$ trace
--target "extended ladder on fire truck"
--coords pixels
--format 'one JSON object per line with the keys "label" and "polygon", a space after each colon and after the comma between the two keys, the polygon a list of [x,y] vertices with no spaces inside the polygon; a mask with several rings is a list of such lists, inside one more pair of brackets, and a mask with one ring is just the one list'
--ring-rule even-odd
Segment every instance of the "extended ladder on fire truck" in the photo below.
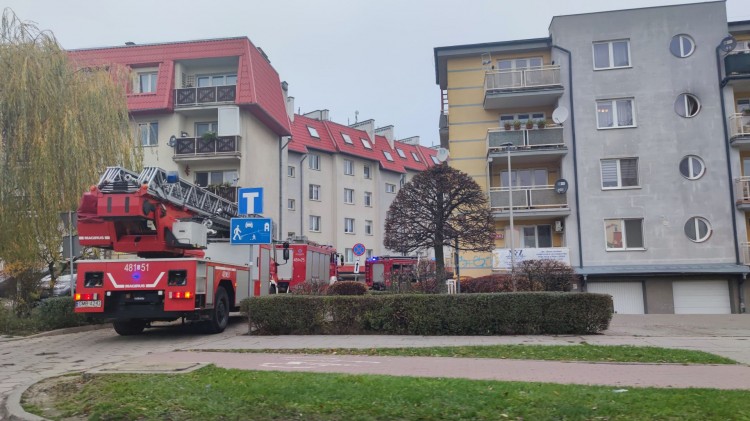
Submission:
{"label": "extended ladder on fire truck", "polygon": [[156,167],[146,167],[140,174],[121,167],[108,167],[99,180],[98,185],[99,190],[104,193],[134,193],[144,185],[148,185],[148,193],[154,197],[191,211],[197,216],[212,220],[214,230],[229,231],[232,217],[236,217],[238,213],[237,203],[229,201],[198,186],[176,176],[172,176],[163,169]]}

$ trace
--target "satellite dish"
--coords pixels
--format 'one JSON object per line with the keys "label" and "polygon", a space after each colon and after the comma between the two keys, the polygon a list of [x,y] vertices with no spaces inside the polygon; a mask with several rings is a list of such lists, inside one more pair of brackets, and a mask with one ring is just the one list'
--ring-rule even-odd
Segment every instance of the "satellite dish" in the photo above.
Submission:
{"label": "satellite dish", "polygon": [[437,152],[437,158],[440,162],[444,162],[448,159],[449,155],[449,153],[448,149],[443,148],[439,148]]}
{"label": "satellite dish", "polygon": [[562,124],[568,119],[569,115],[569,111],[566,107],[562,106],[560,106],[554,110],[552,116],[552,120],[557,124]]}
{"label": "satellite dish", "polygon": [[719,48],[723,51],[727,53],[731,52],[732,51],[736,48],[737,44],[737,40],[732,36],[728,36],[721,40],[721,42]]}
{"label": "satellite dish", "polygon": [[563,179],[560,179],[555,182],[554,187],[555,192],[559,194],[563,194],[567,192],[568,188],[568,184],[567,180]]}

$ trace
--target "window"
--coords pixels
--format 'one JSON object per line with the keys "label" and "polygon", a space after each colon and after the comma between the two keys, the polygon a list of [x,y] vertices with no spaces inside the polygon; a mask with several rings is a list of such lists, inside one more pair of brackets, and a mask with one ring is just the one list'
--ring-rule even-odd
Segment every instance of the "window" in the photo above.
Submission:
{"label": "window", "polygon": [[200,122],[195,124],[195,129],[196,137],[202,137],[205,133],[209,132],[218,133],[218,122],[214,121],[215,122]]}
{"label": "window", "polygon": [[621,159],[606,159],[601,161],[601,175],[602,189],[618,189],[628,187],[634,187],[638,186],[638,158],[623,158]]}
{"label": "window", "polygon": [[388,183],[385,184],[386,193],[395,193],[396,189],[396,185]]}
{"label": "window", "polygon": [[543,248],[552,247],[552,232],[551,225],[538,225],[536,226],[525,226],[521,227],[521,248]]}
{"label": "window", "polygon": [[316,129],[310,126],[307,126],[308,131],[310,135],[311,136],[319,139],[320,137]]}
{"label": "window", "polygon": [[675,101],[674,106],[675,112],[682,117],[688,118],[693,117],[698,114],[701,108],[698,98],[691,94],[684,93],[679,95]]}
{"label": "window", "polygon": [[351,138],[348,134],[344,133],[341,133],[341,135],[345,143],[352,145],[353,145],[352,139]]}
{"label": "window", "polygon": [[353,234],[354,232],[354,219],[352,218],[345,218],[344,223],[344,232],[348,234]]}
{"label": "window", "polygon": [[606,250],[617,250],[640,249],[644,248],[642,225],[643,219],[609,219],[605,221]]}
{"label": "window", "polygon": [[403,150],[398,148],[395,149],[400,157],[405,159],[406,157],[406,156]]}
{"label": "window", "polygon": [[309,154],[308,159],[308,165],[310,169],[315,170],[320,170],[320,156],[316,154]]}
{"label": "window", "polygon": [[309,230],[315,232],[320,232],[321,230],[321,217],[319,216],[310,215],[309,218]]}
{"label": "window", "polygon": [[138,125],[139,129],[140,137],[142,146],[154,146],[158,145],[158,122],[151,122],[149,123],[142,123]]}
{"label": "window", "polygon": [[288,199],[288,210],[295,210],[296,205],[295,200],[296,199]]}
{"label": "window", "polygon": [[227,171],[195,171],[195,184],[204,187],[211,185],[217,185],[228,184],[232,186],[236,186],[239,179],[237,171],[233,170]]}
{"label": "window", "polygon": [[371,207],[372,205],[372,193],[370,192],[364,192],[364,205],[367,207]]}
{"label": "window", "polygon": [[345,263],[354,263],[354,258],[353,249],[351,248],[345,248]]}
{"label": "window", "polygon": [[614,99],[612,100],[605,100],[597,101],[597,126],[599,129],[606,128],[631,127],[635,126],[633,107],[633,99]]}
{"label": "window", "polygon": [[364,174],[364,178],[367,179],[371,179],[371,169],[370,165],[364,165],[363,168]]}
{"label": "window", "polygon": [[309,184],[309,198],[310,200],[319,201],[320,199],[320,185]]}
{"label": "window", "polygon": [[541,67],[543,62],[541,57],[535,57],[531,58],[514,59],[504,60],[498,60],[497,65],[499,70],[520,70],[530,68],[537,68]]}
{"label": "window", "polygon": [[366,256],[365,254],[366,259],[368,259],[372,258],[374,254],[373,249],[366,249]]}
{"label": "window", "polygon": [[385,157],[388,161],[392,162],[394,161],[392,155],[387,151],[383,151],[383,153]]}
{"label": "window", "polygon": [[236,85],[237,78],[237,74],[218,74],[214,75],[202,75],[197,77],[197,81],[198,87],[210,87],[215,86]]}
{"label": "window", "polygon": [[679,166],[680,172],[684,177],[690,180],[695,180],[701,178],[705,171],[705,166],[701,158],[697,156],[692,155],[688,155],[682,159]]}
{"label": "window", "polygon": [[691,56],[695,49],[695,44],[693,40],[690,36],[684,34],[680,34],[673,37],[670,43],[670,52],[676,57],[681,58],[685,58]]}
{"label": "window", "polygon": [[345,188],[344,191],[344,203],[349,204],[353,204],[354,202],[354,190],[352,189]]}
{"label": "window", "polygon": [[353,161],[346,159],[344,161],[344,174],[347,175],[353,175],[354,173],[353,165]]}
{"label": "window", "polygon": [[[533,169],[511,170],[511,185],[515,187],[526,187],[524,188],[539,186],[544,186],[548,185],[548,174],[547,169],[542,168],[540,169]],[[508,176],[508,171],[502,171],[500,176],[501,178],[501,187],[509,187]]]}
{"label": "window", "polygon": [[416,162],[420,162],[419,156],[414,152],[411,152],[413,158]]}
{"label": "window", "polygon": [[139,93],[152,93],[156,92],[157,80],[157,72],[150,72],[146,73],[138,73],[139,89]]}
{"label": "window", "polygon": [[366,149],[372,149],[372,147],[368,139],[360,138],[361,141],[363,145]]}
{"label": "window", "polygon": [[439,160],[436,156],[431,156],[431,158],[434,164],[436,165],[440,165],[441,162]]}
{"label": "window", "polygon": [[296,169],[295,167],[290,165],[289,167],[288,165],[288,177],[294,178],[295,177]]}
{"label": "window", "polygon": [[545,120],[547,115],[543,112],[534,112],[532,113],[512,114],[500,115],[500,126],[504,126],[507,122],[511,124],[516,120],[524,123],[529,120]]}
{"label": "window", "polygon": [[712,232],[710,224],[705,218],[699,217],[691,217],[686,223],[684,227],[685,233],[690,240],[696,242],[703,242],[707,240],[710,236]]}
{"label": "window", "polygon": [[743,114],[747,111],[745,110],[750,110],[750,99],[738,99],[737,102],[737,112],[739,113],[743,113]]}
{"label": "window", "polygon": [[594,70],[621,68],[626,67],[630,67],[630,49],[628,40],[619,40],[615,41],[599,42],[593,44],[594,66]]}
{"label": "window", "polygon": [[368,235],[373,235],[372,228],[372,221],[370,220],[366,220],[365,223],[365,234]]}

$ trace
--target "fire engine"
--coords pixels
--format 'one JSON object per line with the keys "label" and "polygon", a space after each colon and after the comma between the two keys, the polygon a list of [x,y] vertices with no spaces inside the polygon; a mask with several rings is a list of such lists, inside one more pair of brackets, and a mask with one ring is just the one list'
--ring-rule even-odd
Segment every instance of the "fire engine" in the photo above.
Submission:
{"label": "fire engine", "polygon": [[[138,334],[153,321],[193,320],[202,322],[209,333],[219,333],[227,327],[230,311],[237,311],[241,299],[267,294],[274,269],[269,246],[231,245],[229,241],[231,218],[237,216],[237,204],[224,199],[159,168],[148,166],[140,174],[118,167],[108,167],[96,185],[83,195],[78,210],[78,231],[81,244],[138,256],[127,259],[91,260],[79,262],[75,294],[75,312],[112,321],[115,331],[122,336]],[[252,252],[256,256],[254,268],[250,261]]]}
{"label": "fire engine", "polygon": [[295,286],[305,282],[336,281],[338,273],[339,260],[340,256],[332,246],[318,244],[301,237],[276,245],[277,250],[282,252],[283,259],[276,259],[276,285],[272,287],[271,292],[291,292]]}
{"label": "fire engine", "polygon": [[415,256],[380,256],[367,259],[365,263],[365,281],[368,287],[375,290],[385,290],[390,284],[392,279],[397,276],[403,276],[409,278],[413,281],[417,281],[417,271],[419,262],[419,258]]}

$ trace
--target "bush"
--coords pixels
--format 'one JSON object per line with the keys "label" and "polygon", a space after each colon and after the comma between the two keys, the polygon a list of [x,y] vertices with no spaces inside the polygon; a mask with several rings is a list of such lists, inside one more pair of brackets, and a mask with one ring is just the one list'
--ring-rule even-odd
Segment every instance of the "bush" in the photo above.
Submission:
{"label": "bush", "polygon": [[570,291],[576,276],[574,270],[568,264],[553,260],[529,260],[521,262],[516,272],[517,282],[525,285],[529,285],[531,290],[538,291]]}
{"label": "bush", "polygon": [[508,274],[494,274],[462,280],[461,283],[461,293],[485,293],[510,292],[513,290],[511,276]]}
{"label": "bush", "polygon": [[55,297],[43,300],[32,312],[32,317],[37,320],[40,330],[51,330],[69,327],[80,326],[90,324],[85,314],[76,314],[74,311],[74,301],[72,297],[64,296],[66,297]]}
{"label": "bush", "polygon": [[241,306],[248,317],[251,332],[258,334],[377,334],[446,335],[549,334],[591,334],[607,329],[613,313],[612,297],[602,294],[542,292],[451,295],[417,294],[385,294],[379,295],[311,297],[284,295],[246,299]]}
{"label": "bush", "polygon": [[298,284],[291,288],[290,293],[298,295],[326,295],[329,285],[327,281],[313,281],[311,280]]}
{"label": "bush", "polygon": [[355,281],[339,281],[330,286],[327,291],[328,295],[366,295],[368,288],[364,283]]}

